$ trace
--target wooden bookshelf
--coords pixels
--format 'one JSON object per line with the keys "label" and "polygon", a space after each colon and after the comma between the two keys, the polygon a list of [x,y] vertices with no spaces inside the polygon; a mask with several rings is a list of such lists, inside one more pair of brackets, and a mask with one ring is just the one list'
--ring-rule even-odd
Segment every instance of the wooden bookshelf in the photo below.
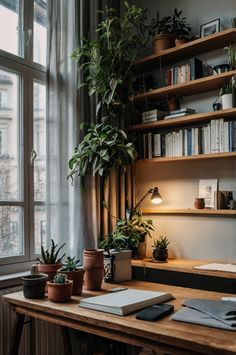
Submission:
{"label": "wooden bookshelf", "polygon": [[219,153],[205,154],[188,156],[172,157],[161,157],[149,159],[141,159],[136,161],[134,165],[140,165],[154,163],[166,163],[170,162],[187,161],[199,160],[210,159],[214,159],[231,158],[235,158],[236,156],[236,152],[231,152],[227,153]]}
{"label": "wooden bookshelf", "polygon": [[224,73],[210,76],[190,81],[180,84],[171,85],[156,89],[154,89],[144,93],[141,93],[131,97],[131,101],[132,100],[137,103],[143,103],[154,102],[161,99],[166,99],[170,95],[174,95],[187,96],[199,93],[207,92],[213,90],[219,89],[234,75],[236,75],[236,70],[232,70],[234,71],[229,71]]}
{"label": "wooden bookshelf", "polygon": [[147,214],[168,215],[185,215],[200,216],[204,216],[208,217],[210,216],[215,217],[219,216],[220,217],[230,217],[235,218],[236,216],[236,210],[218,210],[203,208],[205,209],[190,209],[192,208],[186,209],[166,209],[154,207],[150,207],[152,208],[143,208],[141,209],[143,214]]}
{"label": "wooden bookshelf", "polygon": [[136,71],[146,71],[154,69],[157,69],[160,64],[164,65],[179,61],[188,58],[193,57],[199,54],[213,50],[222,48],[232,43],[236,42],[236,28],[231,28],[214,34],[206,37],[200,38],[182,45],[178,47],[175,47],[161,51],[158,55],[153,54],[145,57],[141,59],[136,62],[135,67]]}
{"label": "wooden bookshelf", "polygon": [[192,274],[204,275],[217,277],[221,277],[231,279],[235,279],[236,276],[235,273],[221,271],[201,270],[193,268],[196,266],[200,266],[206,264],[218,261],[205,260],[201,260],[179,259],[174,259],[176,260],[171,259],[166,263],[159,263],[154,261],[150,258],[140,260],[132,260],[132,266],[139,267],[154,269],[164,270],[171,271],[187,273]]}
{"label": "wooden bookshelf", "polygon": [[209,112],[193,114],[181,117],[171,118],[173,119],[166,119],[153,122],[145,123],[138,124],[130,126],[127,129],[130,131],[143,131],[147,130],[149,131],[157,129],[162,129],[170,127],[185,126],[191,124],[197,124],[203,122],[209,121],[214,119],[227,118],[236,119],[236,108],[230,108],[232,109],[228,109],[222,110]]}

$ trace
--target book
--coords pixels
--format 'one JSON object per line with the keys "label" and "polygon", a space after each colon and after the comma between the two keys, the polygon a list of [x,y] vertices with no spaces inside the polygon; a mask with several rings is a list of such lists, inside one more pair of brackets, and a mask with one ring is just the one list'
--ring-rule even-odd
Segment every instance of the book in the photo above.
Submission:
{"label": "book", "polygon": [[103,295],[86,298],[81,300],[79,304],[80,307],[96,310],[123,316],[141,309],[151,305],[164,302],[169,300],[173,298],[173,297],[170,293],[149,291],[133,289],[128,289],[113,293],[112,292]]}
{"label": "book", "polygon": [[170,111],[169,115],[170,114],[171,115],[181,113],[186,113],[184,112],[191,113],[195,113],[196,111],[195,109],[187,108],[183,108],[175,110]]}
{"label": "book", "polygon": [[192,113],[185,112],[181,112],[179,113],[166,115],[164,118],[165,119],[169,119],[179,117],[187,116],[191,114]]}

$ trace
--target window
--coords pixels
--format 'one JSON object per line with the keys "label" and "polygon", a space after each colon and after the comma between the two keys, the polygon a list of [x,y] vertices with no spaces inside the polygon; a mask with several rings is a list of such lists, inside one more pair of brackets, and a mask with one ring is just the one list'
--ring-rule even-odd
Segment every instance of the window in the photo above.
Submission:
{"label": "window", "polygon": [[47,2],[46,0],[0,0],[0,266],[0,275],[8,272],[7,268],[10,264],[23,267],[33,260],[40,251],[40,242],[45,242],[46,230],[46,214],[45,210],[46,180],[46,71],[45,67],[46,59]]}

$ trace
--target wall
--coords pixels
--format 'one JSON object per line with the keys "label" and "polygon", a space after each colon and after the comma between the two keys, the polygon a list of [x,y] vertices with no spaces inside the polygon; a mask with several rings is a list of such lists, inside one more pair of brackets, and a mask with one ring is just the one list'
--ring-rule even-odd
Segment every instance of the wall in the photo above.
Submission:
{"label": "wall", "polygon": [[[219,189],[226,190],[236,190],[236,162],[232,159],[224,160],[181,162],[157,165],[153,164],[145,165],[145,170],[141,165],[137,166],[135,174],[137,200],[151,187],[158,186],[165,202],[157,208],[189,208],[193,207],[194,198],[198,196],[198,185],[199,179],[219,179]],[[154,222],[156,229],[152,236],[166,235],[172,242],[170,246],[170,256],[179,258],[206,259],[229,261],[235,261],[236,251],[236,237],[235,233],[236,223],[235,219],[231,218],[197,217],[150,215]],[[231,27],[230,19],[236,16],[236,0],[201,0],[197,1],[191,0],[144,1],[138,0],[131,2],[137,5],[147,7],[152,17],[159,10],[162,16],[166,15],[176,7],[184,10],[184,14],[192,26],[194,35],[199,34],[200,25],[220,17],[222,29]],[[193,107],[199,112],[210,111],[218,91],[189,97],[181,103],[182,107]],[[210,65],[213,65],[226,62],[225,54],[223,50],[212,52],[206,55],[198,56]],[[151,256],[152,250],[152,240],[149,238],[147,256]],[[153,207],[148,199],[141,205],[145,207]]]}

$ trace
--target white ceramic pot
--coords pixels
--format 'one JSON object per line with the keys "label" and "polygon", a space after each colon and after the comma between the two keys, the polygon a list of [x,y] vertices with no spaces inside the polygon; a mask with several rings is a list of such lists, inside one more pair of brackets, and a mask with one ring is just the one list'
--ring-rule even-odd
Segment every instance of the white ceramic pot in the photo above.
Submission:
{"label": "white ceramic pot", "polygon": [[222,95],[222,108],[224,109],[228,109],[233,107],[233,95],[231,94],[224,94],[226,95]]}

